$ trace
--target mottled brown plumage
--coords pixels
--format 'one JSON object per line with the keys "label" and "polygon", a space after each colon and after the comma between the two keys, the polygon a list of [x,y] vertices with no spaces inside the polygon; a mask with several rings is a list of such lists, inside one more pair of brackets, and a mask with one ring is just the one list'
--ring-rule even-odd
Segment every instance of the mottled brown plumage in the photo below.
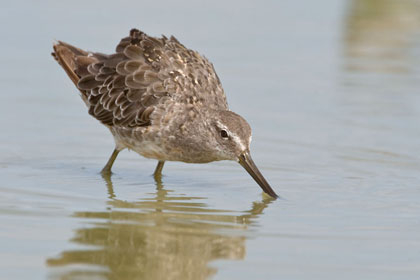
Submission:
{"label": "mottled brown plumage", "polygon": [[[173,37],[153,38],[136,29],[132,29],[129,36],[122,39],[116,48],[116,53],[109,55],[85,51],[60,41],[54,45],[53,55],[79,90],[90,114],[111,130],[117,146],[103,171],[110,172],[111,167],[119,151],[125,148],[131,149],[146,157],[158,159],[159,164],[154,175],[159,175],[165,160],[199,163],[228,159],[238,161],[242,164],[241,156],[247,154],[249,159],[249,146],[251,139],[251,130],[247,122],[240,116],[228,110],[226,98],[219,79],[212,64],[204,57],[192,50],[188,49]],[[257,182],[264,185],[263,189],[272,196],[276,196],[274,192],[261,175]]]}

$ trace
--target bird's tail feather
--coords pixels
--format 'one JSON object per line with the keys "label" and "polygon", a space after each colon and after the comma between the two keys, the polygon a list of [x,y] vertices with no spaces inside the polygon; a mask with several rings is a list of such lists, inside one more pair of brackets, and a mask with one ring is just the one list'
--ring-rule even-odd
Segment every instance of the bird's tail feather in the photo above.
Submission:
{"label": "bird's tail feather", "polygon": [[[75,85],[77,87],[79,81],[81,76],[79,75],[83,72],[87,72],[87,67],[88,65],[97,61],[95,57],[90,56],[88,52],[61,41],[57,41],[53,46],[54,52],[52,52],[52,55],[65,71],[66,73]],[[88,105],[89,105],[88,99],[86,93],[80,90],[83,101]]]}

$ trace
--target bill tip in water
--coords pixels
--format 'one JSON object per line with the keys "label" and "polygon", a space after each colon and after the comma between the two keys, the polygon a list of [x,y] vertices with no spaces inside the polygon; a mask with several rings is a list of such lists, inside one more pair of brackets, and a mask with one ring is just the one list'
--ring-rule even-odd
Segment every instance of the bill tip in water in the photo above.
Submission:
{"label": "bill tip in water", "polygon": [[278,196],[265,179],[253,161],[251,157],[249,152],[248,151],[243,153],[239,156],[238,161],[241,165],[252,177],[266,194],[275,199],[279,197]]}

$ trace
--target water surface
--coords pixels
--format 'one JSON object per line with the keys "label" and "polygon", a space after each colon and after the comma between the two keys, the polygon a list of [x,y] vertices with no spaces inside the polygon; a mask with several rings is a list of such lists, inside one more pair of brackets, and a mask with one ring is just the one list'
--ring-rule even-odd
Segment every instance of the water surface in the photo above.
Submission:
{"label": "water surface", "polygon": [[[158,2],[106,1],[38,2],[20,1],[4,4],[0,12],[1,49],[0,138],[0,279],[262,279],[418,279],[420,275],[420,131],[419,127],[420,111],[420,2],[413,0],[366,0],[328,1],[266,1],[263,5],[252,1],[199,3],[195,1]],[[125,150],[118,156],[112,178],[102,178],[99,172],[113,150],[113,141],[108,131],[88,115],[73,85],[49,55],[53,39],[60,39],[87,49],[110,52],[131,27],[137,27],[152,35],[173,34],[187,46],[203,53],[214,63],[228,97],[231,109],[243,115],[253,127],[253,157],[264,175],[283,199],[273,201],[262,195],[259,187],[236,162],[223,162],[201,165],[171,163],[165,164],[163,182],[155,182],[151,175],[156,163]]]}

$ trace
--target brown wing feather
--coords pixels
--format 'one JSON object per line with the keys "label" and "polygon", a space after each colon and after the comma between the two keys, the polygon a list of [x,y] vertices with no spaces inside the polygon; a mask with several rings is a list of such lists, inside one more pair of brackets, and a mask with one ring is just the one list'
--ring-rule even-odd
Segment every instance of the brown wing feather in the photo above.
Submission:
{"label": "brown wing feather", "polygon": [[60,43],[53,45],[54,52],[52,54],[53,56],[57,61],[63,68],[67,74],[76,86],[79,80],[79,78],[74,71],[75,67],[75,54],[68,48]]}
{"label": "brown wing feather", "polygon": [[216,109],[227,109],[227,103],[219,80],[211,63],[197,53],[186,48],[173,37],[169,39],[164,37],[158,39],[151,37],[136,29],[131,29],[129,37],[123,38],[118,45],[115,54],[109,55],[94,53],[89,53],[65,43],[60,42],[54,46],[55,56],[58,61],[86,99],[90,114],[108,126],[117,126],[132,127],[147,126],[151,124],[151,115],[158,105],[163,103],[165,99],[170,98],[179,103],[202,105]]}

